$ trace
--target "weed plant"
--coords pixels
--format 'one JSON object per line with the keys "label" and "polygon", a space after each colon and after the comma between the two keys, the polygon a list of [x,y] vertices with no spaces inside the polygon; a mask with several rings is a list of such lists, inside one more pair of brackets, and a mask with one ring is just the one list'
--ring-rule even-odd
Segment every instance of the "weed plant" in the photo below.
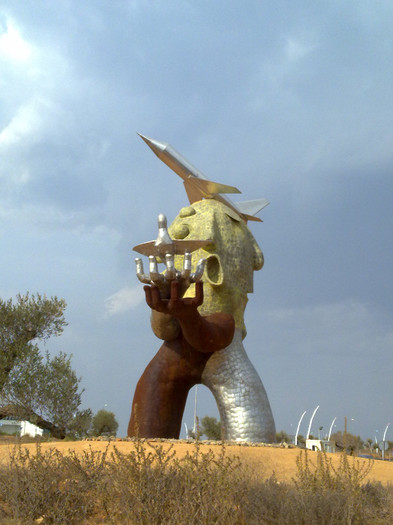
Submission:
{"label": "weed plant", "polygon": [[109,465],[111,483],[106,494],[106,504],[107,518],[112,523],[130,523],[157,524],[168,523],[197,524],[206,523],[225,524],[232,523],[233,510],[242,508],[242,493],[239,489],[237,481],[242,479],[242,471],[239,459],[227,456],[224,446],[218,456],[211,451],[204,453],[200,450],[200,443],[196,442],[193,451],[181,459],[176,458],[172,448],[164,449],[162,445],[149,445],[149,449],[140,442],[136,442],[135,450],[125,456],[116,450],[112,453]]}
{"label": "weed plant", "polygon": [[100,453],[91,449],[77,455],[71,451],[64,455],[54,448],[44,452],[38,443],[35,454],[30,454],[21,444],[15,448],[9,464],[0,467],[0,523],[5,525],[54,524],[80,524],[87,525],[104,524],[243,525],[265,524],[288,525],[340,524],[353,525],[379,525],[393,523],[393,489],[378,483],[364,483],[372,463],[364,463],[343,454],[339,466],[335,468],[326,454],[318,453],[314,464],[307,452],[300,453],[297,463],[297,475],[291,483],[280,483],[274,475],[266,480],[260,480],[235,457],[228,455],[224,443],[217,455],[211,451],[203,452],[198,440],[186,457],[178,458],[172,448],[137,440],[132,451],[125,455],[113,446]]}

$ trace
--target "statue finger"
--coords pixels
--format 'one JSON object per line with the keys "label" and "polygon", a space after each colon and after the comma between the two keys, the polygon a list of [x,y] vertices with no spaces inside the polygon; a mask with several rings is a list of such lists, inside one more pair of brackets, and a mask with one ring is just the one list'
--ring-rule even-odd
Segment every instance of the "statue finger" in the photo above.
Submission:
{"label": "statue finger", "polygon": [[139,281],[145,284],[151,283],[149,278],[148,275],[144,274],[144,271],[143,262],[141,258],[137,258],[135,259],[136,267],[136,274]]}
{"label": "statue finger", "polygon": [[151,287],[149,286],[144,286],[145,296],[146,302],[151,309],[152,307],[152,302]]}
{"label": "statue finger", "polygon": [[189,279],[191,272],[191,254],[190,252],[186,252],[184,255],[183,269],[181,273],[181,278],[185,280]]}
{"label": "statue finger", "polygon": [[203,302],[204,297],[203,290],[203,282],[200,280],[195,283],[195,300],[194,304],[197,306],[200,306]]}
{"label": "statue finger", "polygon": [[171,254],[166,254],[165,258],[166,270],[165,274],[165,278],[167,281],[171,281],[175,279],[176,277],[176,272],[174,264],[174,256]]}
{"label": "statue finger", "polygon": [[172,280],[171,285],[170,302],[173,303],[178,302],[180,298],[180,291],[179,282],[176,280]]}
{"label": "statue finger", "polygon": [[163,304],[163,302],[160,295],[160,291],[158,287],[154,285],[151,288],[151,302],[152,306],[151,307],[156,310],[162,310]]}
{"label": "statue finger", "polygon": [[203,275],[206,263],[206,259],[205,258],[201,258],[203,259],[200,259],[197,265],[196,271],[195,272],[191,274],[190,279],[191,282],[196,282],[200,281]]}
{"label": "statue finger", "polygon": [[148,282],[152,282],[154,284],[158,284],[162,282],[164,278],[163,277],[159,272],[158,269],[158,265],[155,256],[149,256],[149,265],[150,281]]}

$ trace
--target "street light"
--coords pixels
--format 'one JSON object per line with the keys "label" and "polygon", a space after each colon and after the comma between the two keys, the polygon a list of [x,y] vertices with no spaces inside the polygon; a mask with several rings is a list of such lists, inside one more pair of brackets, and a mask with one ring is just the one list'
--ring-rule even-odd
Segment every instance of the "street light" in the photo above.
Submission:
{"label": "street light", "polygon": [[383,435],[383,439],[381,440],[385,441],[386,435],[388,428],[389,427],[391,423],[388,423],[386,427]]}
{"label": "street light", "polygon": [[316,413],[319,408],[319,404],[315,409],[310,419],[309,425],[307,433],[306,439],[309,439],[309,437],[311,429],[313,419]]}
{"label": "street light", "polygon": [[385,429],[382,440],[382,458],[384,461],[385,457],[385,453],[386,445],[385,441],[386,435],[388,428],[390,425],[390,423],[388,423]]}
{"label": "street light", "polygon": [[337,418],[338,417],[334,417],[334,419],[332,421],[329,431],[328,437],[328,441],[330,441],[330,439],[333,427],[335,422]]}
{"label": "street light", "polygon": [[304,411],[300,418],[300,419],[298,423],[296,432],[295,437],[294,444],[297,445],[297,441],[300,425],[302,420],[306,413],[306,411]]}

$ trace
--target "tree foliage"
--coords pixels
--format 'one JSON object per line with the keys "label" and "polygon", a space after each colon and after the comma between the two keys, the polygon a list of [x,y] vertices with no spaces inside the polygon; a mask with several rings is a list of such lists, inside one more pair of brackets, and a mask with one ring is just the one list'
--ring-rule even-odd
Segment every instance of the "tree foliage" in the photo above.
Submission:
{"label": "tree foliage", "polygon": [[50,430],[56,437],[62,437],[76,424],[75,419],[80,417],[79,407],[81,403],[80,381],[71,366],[71,357],[62,352],[52,358],[47,352],[44,357],[33,340],[45,341],[51,336],[57,336],[61,334],[66,323],[64,317],[65,301],[56,297],[49,299],[44,296],[27,294],[24,296],[18,295],[15,302],[0,300],[0,418],[8,415],[28,420],[42,428]]}
{"label": "tree foliage", "polygon": [[87,436],[92,425],[93,414],[92,410],[89,408],[77,412],[74,417],[71,421],[68,428],[70,434],[76,437],[82,437]]}
{"label": "tree foliage", "polygon": [[113,434],[115,435],[119,425],[115,417],[115,413],[111,412],[103,409],[98,411],[92,420],[92,428],[94,435],[99,436],[105,433]]}
{"label": "tree foliage", "polygon": [[17,359],[26,356],[32,349],[31,341],[35,339],[46,340],[50,337],[60,335],[66,323],[64,316],[64,312],[66,305],[65,301],[56,297],[48,298],[39,294],[17,295],[15,303],[12,299],[5,301],[0,298],[0,392]]}
{"label": "tree foliage", "polygon": [[221,440],[222,429],[221,428],[221,422],[214,417],[206,416],[201,419],[200,424],[199,435],[206,435],[207,438],[213,440]]}
{"label": "tree foliage", "polygon": [[292,442],[292,438],[289,435],[289,434],[282,430],[276,433],[276,442],[280,443],[284,442],[286,443],[290,443]]}
{"label": "tree foliage", "polygon": [[331,435],[331,441],[334,441],[339,448],[345,449],[351,452],[358,451],[364,446],[363,440],[358,436],[352,434],[348,432],[344,433],[339,431]]}

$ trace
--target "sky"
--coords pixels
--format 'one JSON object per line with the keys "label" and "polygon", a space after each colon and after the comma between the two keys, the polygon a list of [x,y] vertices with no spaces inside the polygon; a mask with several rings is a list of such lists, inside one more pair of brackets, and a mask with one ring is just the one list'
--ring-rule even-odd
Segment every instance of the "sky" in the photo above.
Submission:
{"label": "sky", "polygon": [[[133,393],[139,377],[161,344],[150,330],[149,311],[135,273],[133,246],[156,237],[158,213],[166,213],[169,223],[188,202],[181,180],[150,151],[137,132],[172,145],[210,179],[241,188],[243,201],[263,196],[271,202],[260,214],[264,222],[249,225],[264,254],[266,266],[254,275],[255,289],[247,305],[245,349],[264,383],[278,430],[294,433],[302,412],[307,411],[299,431],[305,435],[313,410],[319,405],[311,430],[325,434],[336,416],[334,430],[343,430],[345,416],[351,433],[380,440],[388,422],[392,422],[385,438],[393,440],[392,280],[393,120],[393,6],[390,0],[329,0],[218,2],[186,0],[166,2],[84,0],[0,1],[0,295],[5,300],[27,291],[65,298],[67,326],[62,336],[46,343],[51,354],[61,350],[73,354],[73,366],[82,379],[84,408],[113,410],[120,424],[118,435],[125,435]],[[218,415],[214,399],[206,388],[198,388],[198,416]],[[191,391],[183,420],[192,427],[195,390]]]}

